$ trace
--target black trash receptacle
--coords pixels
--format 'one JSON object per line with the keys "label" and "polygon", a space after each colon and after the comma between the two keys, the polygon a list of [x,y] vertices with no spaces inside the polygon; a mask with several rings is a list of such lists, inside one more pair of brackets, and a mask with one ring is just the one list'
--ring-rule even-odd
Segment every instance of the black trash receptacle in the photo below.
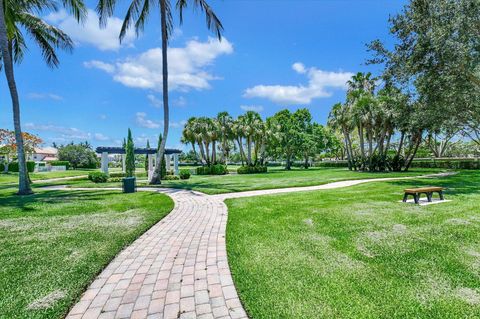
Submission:
{"label": "black trash receptacle", "polygon": [[132,193],[136,192],[136,178],[134,177],[125,177],[127,178],[123,178],[122,183],[123,181],[123,192],[126,193]]}

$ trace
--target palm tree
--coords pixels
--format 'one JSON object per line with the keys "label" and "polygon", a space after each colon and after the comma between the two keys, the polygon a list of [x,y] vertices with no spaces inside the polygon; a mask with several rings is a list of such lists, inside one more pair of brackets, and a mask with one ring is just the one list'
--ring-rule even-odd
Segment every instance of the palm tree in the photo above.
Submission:
{"label": "palm tree", "polygon": [[339,130],[343,133],[344,137],[345,148],[348,162],[349,169],[352,169],[353,151],[350,134],[352,130],[351,123],[352,123],[349,112],[347,106],[341,103],[337,103],[333,106],[329,116],[328,125],[335,130]]}
{"label": "palm tree", "polygon": [[217,116],[216,121],[219,138],[221,145],[223,164],[227,164],[230,147],[230,142],[232,138],[232,131],[233,119],[228,112],[220,112]]}
{"label": "palm tree", "polygon": [[[159,4],[160,10],[162,49],[162,69],[164,125],[162,142],[158,151],[156,163],[159,164],[164,155],[166,141],[168,136],[169,122],[168,76],[168,59],[167,55],[168,41],[171,35],[173,28],[172,8],[170,0],[132,0],[132,1],[126,13],[119,37],[121,42],[124,38],[127,31],[133,23],[137,35],[143,31],[145,23],[152,8]],[[180,23],[183,23],[183,12],[190,2],[195,8],[199,8],[204,13],[206,18],[207,28],[215,32],[219,40],[221,40],[223,27],[220,21],[208,3],[204,0],[176,0],[176,9],[179,11]],[[99,0],[97,8],[100,18],[100,24],[105,25],[108,17],[112,16],[116,5],[118,1],[114,0]],[[150,184],[161,184],[161,172],[160,165],[156,165]]]}
{"label": "palm tree", "polygon": [[[32,193],[26,165],[24,144],[21,127],[20,104],[14,73],[14,62],[20,63],[27,48],[23,32],[27,33],[39,47],[45,61],[49,67],[57,67],[59,63],[56,53],[57,49],[73,50],[73,43],[69,37],[59,29],[48,24],[34,14],[42,13],[46,10],[56,11],[58,7],[57,1],[53,0],[1,0],[0,5],[0,48],[3,65],[12,101],[13,117],[19,167],[19,187],[18,194],[23,195]],[[86,15],[86,9],[82,0],[61,0],[62,5],[73,14],[77,21],[81,21]]]}

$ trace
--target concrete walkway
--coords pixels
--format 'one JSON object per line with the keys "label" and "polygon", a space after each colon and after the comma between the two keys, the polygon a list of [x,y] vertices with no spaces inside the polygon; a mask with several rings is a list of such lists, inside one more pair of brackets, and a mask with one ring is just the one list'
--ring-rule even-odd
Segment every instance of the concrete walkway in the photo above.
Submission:
{"label": "concrete walkway", "polygon": [[[228,198],[232,198],[345,187],[369,182],[411,179],[416,177],[369,179],[338,182],[317,186],[242,192],[210,196],[195,191],[154,188],[138,188],[142,191],[162,192],[169,195],[175,201],[175,208],[164,218],[118,255],[102,272],[83,295],[67,316],[68,319],[107,318],[247,318],[234,286],[227,259],[225,237],[227,217],[227,208],[223,201]],[[75,190],[100,190],[89,188],[75,188]],[[445,174],[434,174],[427,177],[445,176]],[[63,189],[56,186],[47,189]]]}

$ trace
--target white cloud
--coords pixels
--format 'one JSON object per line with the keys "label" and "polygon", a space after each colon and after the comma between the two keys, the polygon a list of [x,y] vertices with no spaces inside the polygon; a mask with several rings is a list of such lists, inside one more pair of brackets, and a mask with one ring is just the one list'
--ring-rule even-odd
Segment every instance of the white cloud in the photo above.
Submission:
{"label": "white cloud", "polygon": [[181,96],[179,97],[178,98],[173,100],[172,104],[175,106],[183,107],[187,105],[187,101],[185,97]]}
{"label": "white cloud", "polygon": [[95,11],[88,9],[88,15],[86,20],[83,24],[79,24],[74,18],[75,17],[69,15],[63,10],[49,14],[46,18],[46,20],[58,26],[68,34],[76,43],[81,45],[84,44],[92,45],[103,51],[111,50],[116,51],[122,46],[132,46],[135,38],[135,32],[131,29],[128,30],[122,44],[119,41],[119,35],[122,24],[122,20],[116,17],[108,18],[106,28],[100,28],[98,16]]}
{"label": "white cloud", "polygon": [[110,140],[110,138],[101,133],[94,133],[94,139],[98,141],[105,141]]}
{"label": "white cloud", "polygon": [[298,73],[302,74],[306,73],[306,68],[304,64],[299,62],[292,64],[292,69]]}
{"label": "white cloud", "polygon": [[37,93],[34,92],[27,94],[27,98],[32,99],[48,99],[52,100],[59,101],[63,100],[63,97],[59,95],[51,93]]}
{"label": "white cloud", "polygon": [[[136,122],[138,126],[146,128],[155,129],[159,128],[163,125],[164,121],[155,121],[148,118],[147,113],[143,112],[137,112],[135,116]],[[172,128],[183,128],[187,121],[183,120],[178,122],[174,121],[170,121],[169,123],[169,127]]]}
{"label": "white cloud", "polygon": [[262,112],[264,110],[263,106],[259,105],[241,105],[240,108],[245,111],[249,111]]}
{"label": "white cloud", "polygon": [[57,138],[63,139],[78,140],[87,140],[92,138],[92,134],[81,130],[74,127],[68,127],[60,126],[49,124],[42,124],[26,123],[25,128],[29,130],[42,131],[57,133]]}
{"label": "white cloud", "polygon": [[152,105],[155,107],[159,108],[163,106],[163,104],[162,100],[161,100],[154,95],[152,94],[148,94],[147,97],[151,104]]}
{"label": "white cloud", "polygon": [[320,70],[314,67],[307,68],[301,63],[297,62],[291,66],[298,74],[306,74],[308,81],[308,85],[293,85],[289,86],[281,85],[259,85],[246,89],[243,96],[247,98],[252,98],[257,97],[262,98],[266,98],[276,103],[283,104],[309,104],[313,99],[332,96],[332,92],[327,88],[336,89],[346,89],[346,83],[353,75],[353,73],[347,72],[333,72]]}
{"label": "white cloud", "polygon": [[112,73],[115,71],[115,67],[111,64],[106,63],[101,61],[93,60],[92,61],[84,62],[83,65],[87,68],[94,68],[99,69],[111,74]]}
{"label": "white cloud", "polygon": [[154,121],[147,118],[147,114],[144,112],[137,112],[136,115],[136,122],[138,126],[146,128],[155,129],[160,127],[160,123]]}
{"label": "white cloud", "polygon": [[[201,42],[197,40],[191,40],[187,42],[185,47],[172,47],[168,49],[169,59],[169,86],[170,90],[187,91],[191,89],[201,90],[210,88],[210,81],[219,79],[206,70],[219,56],[233,53],[233,46],[225,37],[221,42],[216,39],[209,37],[206,42]],[[85,62],[85,66],[97,68],[112,74],[114,81],[119,82],[128,87],[147,89],[161,91],[162,89],[162,57],[161,48],[153,48],[137,56],[125,59],[114,64],[106,63],[100,64],[96,61]]]}

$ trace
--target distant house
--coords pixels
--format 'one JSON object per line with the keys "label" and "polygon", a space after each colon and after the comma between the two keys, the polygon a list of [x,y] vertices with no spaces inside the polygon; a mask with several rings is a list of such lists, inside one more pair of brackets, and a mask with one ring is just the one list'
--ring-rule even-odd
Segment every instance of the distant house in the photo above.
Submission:
{"label": "distant house", "polygon": [[44,148],[35,148],[33,153],[29,155],[29,160],[37,162],[49,162],[58,160],[58,151],[56,148],[52,147],[46,147]]}

